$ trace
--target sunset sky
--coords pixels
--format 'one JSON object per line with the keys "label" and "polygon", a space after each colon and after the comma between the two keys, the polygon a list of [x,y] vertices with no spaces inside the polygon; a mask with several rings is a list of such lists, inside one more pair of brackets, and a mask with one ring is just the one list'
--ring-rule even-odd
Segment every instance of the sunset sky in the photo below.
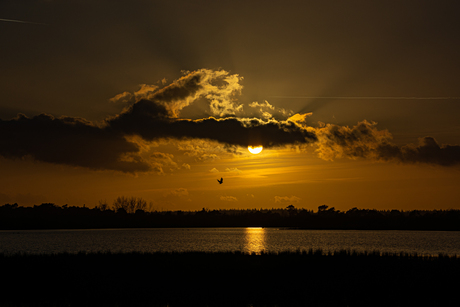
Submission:
{"label": "sunset sky", "polygon": [[[345,211],[353,207],[374,209],[460,209],[460,1],[289,1],[170,1],[2,0],[0,4],[0,205],[16,202],[24,207],[45,202],[93,207],[101,200],[110,203],[118,196],[143,197],[156,210],[187,210],[237,208],[281,208],[291,205],[312,210],[323,204]],[[255,156],[248,151],[248,145],[264,145],[264,150]]]}

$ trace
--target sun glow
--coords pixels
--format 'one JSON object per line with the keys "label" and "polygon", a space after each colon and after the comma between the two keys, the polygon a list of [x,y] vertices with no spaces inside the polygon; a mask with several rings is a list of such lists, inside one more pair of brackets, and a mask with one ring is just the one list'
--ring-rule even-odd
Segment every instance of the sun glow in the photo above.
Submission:
{"label": "sun glow", "polygon": [[263,150],[263,146],[248,146],[249,153],[250,151],[253,154],[258,154]]}

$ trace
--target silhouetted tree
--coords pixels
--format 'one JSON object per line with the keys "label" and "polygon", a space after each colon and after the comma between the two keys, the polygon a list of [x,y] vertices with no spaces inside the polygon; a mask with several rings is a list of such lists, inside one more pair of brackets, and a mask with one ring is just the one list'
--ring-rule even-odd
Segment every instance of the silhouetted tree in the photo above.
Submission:
{"label": "silhouetted tree", "polygon": [[129,198],[122,196],[115,198],[112,207],[117,213],[120,209],[124,209],[127,213],[134,213],[138,210],[140,210],[145,211],[147,207],[147,203],[144,199],[135,197],[129,197]]}
{"label": "silhouetted tree", "polygon": [[104,211],[109,210],[109,205],[108,205],[106,200],[103,201],[99,200],[99,206],[96,207],[101,211]]}

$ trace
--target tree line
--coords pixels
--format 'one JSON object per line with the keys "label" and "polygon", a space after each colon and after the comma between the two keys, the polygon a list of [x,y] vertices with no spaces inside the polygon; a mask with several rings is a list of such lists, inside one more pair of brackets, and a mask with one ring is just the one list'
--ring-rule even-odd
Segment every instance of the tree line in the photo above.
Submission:
{"label": "tree line", "polygon": [[152,211],[148,203],[141,198],[131,197],[118,197],[111,206],[101,201],[98,206],[92,208],[76,206],[59,206],[52,203],[45,203],[31,207],[24,207],[17,204],[6,204],[0,207],[0,229],[68,229],[103,228],[206,227],[279,227],[309,229],[330,229],[383,230],[387,229],[404,230],[460,230],[460,210],[413,210],[409,211],[393,210],[359,209],[355,207],[346,211],[341,211],[323,204],[316,211],[295,207],[291,204],[285,208],[259,209],[232,209],[212,210],[205,208],[195,211]]}

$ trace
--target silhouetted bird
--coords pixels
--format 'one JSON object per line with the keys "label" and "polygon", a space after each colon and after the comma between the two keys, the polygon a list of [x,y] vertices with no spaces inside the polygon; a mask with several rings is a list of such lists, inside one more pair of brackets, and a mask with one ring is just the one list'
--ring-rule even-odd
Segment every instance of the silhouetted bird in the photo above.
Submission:
{"label": "silhouetted bird", "polygon": [[223,182],[223,178],[219,179],[221,180],[217,180],[219,183],[220,184],[224,183]]}

